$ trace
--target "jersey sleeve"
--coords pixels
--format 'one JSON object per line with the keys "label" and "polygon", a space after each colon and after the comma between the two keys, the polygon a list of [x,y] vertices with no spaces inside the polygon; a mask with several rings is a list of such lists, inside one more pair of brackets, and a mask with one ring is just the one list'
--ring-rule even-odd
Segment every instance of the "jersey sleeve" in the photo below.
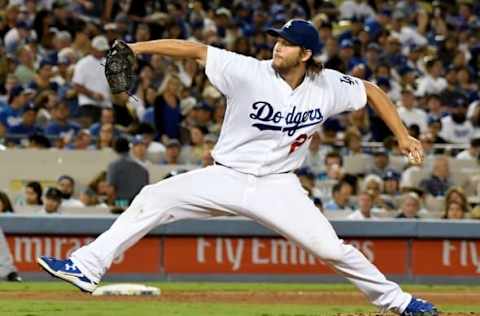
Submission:
{"label": "jersey sleeve", "polygon": [[230,97],[236,92],[241,93],[244,85],[248,84],[249,79],[255,71],[255,68],[258,63],[256,59],[222,49],[210,46],[208,46],[205,71],[208,78],[213,85],[223,94]]}
{"label": "jersey sleeve", "polygon": [[363,81],[360,79],[352,76],[346,75],[340,72],[334,70],[326,69],[326,74],[329,85],[334,97],[332,107],[329,112],[329,116],[331,116],[344,112],[357,110],[365,106],[367,102],[366,90]]}

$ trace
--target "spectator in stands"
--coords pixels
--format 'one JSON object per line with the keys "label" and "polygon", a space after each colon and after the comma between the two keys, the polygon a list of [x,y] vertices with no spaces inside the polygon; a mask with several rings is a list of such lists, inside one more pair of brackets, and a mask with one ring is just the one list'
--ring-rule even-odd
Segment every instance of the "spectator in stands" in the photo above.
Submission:
{"label": "spectator in stands", "polygon": [[57,83],[52,80],[54,76],[53,67],[57,65],[55,62],[49,59],[44,59],[40,61],[39,67],[36,74],[33,79],[28,86],[33,89],[37,91],[37,94],[47,90],[51,90],[57,93],[59,88]]}
{"label": "spectator in stands", "polygon": [[444,70],[441,59],[433,58],[428,60],[426,64],[426,74],[418,79],[418,87],[416,93],[416,95],[421,97],[426,96],[429,94],[437,94],[441,93],[445,90],[447,86],[447,81],[443,76]]}
{"label": "spectator in stands", "polygon": [[30,100],[33,95],[33,91],[29,89],[25,89],[21,86],[14,86],[10,91],[8,98],[8,107],[4,108],[0,113],[0,123],[7,129],[13,126],[20,124],[22,120],[21,115],[22,117],[23,110]]}
{"label": "spectator in stands", "polygon": [[67,149],[80,150],[84,150],[91,149],[92,138],[89,130],[87,129],[81,129],[78,133],[73,140],[74,141],[66,146]]}
{"label": "spectator in stands", "polygon": [[392,210],[392,204],[388,203],[391,199],[386,199],[381,195],[384,190],[384,183],[381,177],[377,175],[373,174],[368,174],[363,181],[363,185],[362,190],[364,191],[368,191],[371,196],[372,196],[373,200],[373,204],[376,209],[388,211]]}
{"label": "spectator in stands", "polygon": [[15,202],[16,205],[21,206],[40,207],[43,203],[42,199],[43,189],[40,183],[36,181],[31,181],[26,184],[24,190],[24,195],[20,196]]}
{"label": "spectator in stands", "polygon": [[53,120],[47,126],[45,130],[45,134],[49,136],[57,138],[61,138],[65,143],[69,143],[78,132],[80,130],[80,126],[76,123],[70,120],[70,110],[68,105],[63,101],[59,101],[61,102],[56,103],[52,113],[53,115]]}
{"label": "spectator in stands", "polygon": [[428,132],[430,133],[434,143],[439,144],[446,144],[447,142],[441,135],[440,137],[440,133],[442,129],[442,123],[441,119],[432,118],[428,118]]}
{"label": "spectator in stands", "polygon": [[363,142],[364,141],[366,141],[370,139],[370,123],[366,108],[362,108],[362,109],[356,111],[350,112],[347,115],[347,122],[348,126],[352,128],[354,127],[361,133]]}
{"label": "spectator in stands", "polygon": [[[391,80],[387,77],[379,76],[381,77],[377,77],[376,83],[380,89],[381,89],[387,94],[390,99],[394,100],[394,90],[392,90],[392,84]],[[397,96],[396,100],[400,99]]]}
{"label": "spectator in stands", "polygon": [[140,123],[138,129],[138,134],[142,136],[145,143],[147,147],[147,151],[146,156],[148,160],[154,163],[158,163],[161,159],[165,152],[166,148],[162,143],[155,141],[155,131],[153,127],[149,124],[145,123]]}
{"label": "spectator in stands", "polygon": [[4,36],[3,41],[5,48],[6,53],[10,55],[14,55],[18,48],[23,46],[26,42],[30,35],[29,27],[25,21],[20,21],[20,20],[16,22],[15,27],[10,29]]}
{"label": "spectator in stands", "polygon": [[213,111],[213,107],[207,103],[205,102],[200,102],[195,105],[193,109],[195,111],[196,115],[196,120],[197,126],[200,126],[208,129],[210,127],[212,118]]}
{"label": "spectator in stands", "polygon": [[321,199],[315,195],[314,190],[315,192],[315,176],[313,172],[309,169],[306,166],[295,171],[295,173],[297,176],[302,186],[307,192],[309,197],[320,210],[322,210],[322,207],[318,207],[321,205]]}
{"label": "spectator in stands", "polygon": [[104,203],[107,205],[113,205],[114,203],[114,197],[110,188],[109,184],[108,184],[106,175],[107,175],[106,171],[101,171],[93,180],[89,182],[88,187],[90,189],[95,192],[96,195],[99,202],[100,203]]}
{"label": "spectator in stands", "polygon": [[145,141],[142,135],[136,135],[131,141],[131,151],[130,149],[131,158],[142,166],[146,168],[147,166],[146,153],[147,155],[147,146]]}
{"label": "spectator in stands", "polygon": [[414,92],[411,88],[407,87],[402,90],[401,98],[401,102],[398,111],[400,117],[407,127],[413,124],[419,126],[421,132],[427,132],[427,115],[425,111],[417,106],[415,97]]}
{"label": "spectator in stands", "polygon": [[344,138],[344,143],[345,147],[341,148],[343,149],[343,155],[361,155],[363,154],[361,133],[355,128],[349,128],[346,132]]}
{"label": "spectator in stands", "polygon": [[444,110],[444,109],[440,95],[436,94],[430,94],[429,96],[428,94],[426,101],[426,105],[428,113],[427,112],[428,117],[427,122],[432,119],[439,120],[445,116],[446,114]]}
{"label": "spectator in stands", "polygon": [[442,218],[447,219],[464,219],[468,213],[469,209],[468,205],[459,203],[454,201],[452,201],[446,205],[445,212]]}
{"label": "spectator in stands", "polygon": [[456,155],[456,159],[467,160],[478,160],[480,157],[480,138],[473,138],[470,140],[470,144],[469,148],[463,151]]}
{"label": "spectator in stands", "polygon": [[450,143],[469,143],[471,138],[473,137],[474,129],[470,121],[466,117],[468,105],[466,97],[459,97],[453,100],[448,104],[449,110],[449,115],[441,118],[442,128],[440,132],[440,136]]}
{"label": "spectator in stands", "polygon": [[47,149],[51,147],[51,143],[48,138],[43,135],[39,134],[33,134],[28,137],[28,143],[27,148],[36,149]]}
{"label": "spectator in stands", "polygon": [[7,194],[1,191],[0,192],[0,213],[13,213],[14,211],[10,200]]}
{"label": "spectator in stands", "polygon": [[332,187],[332,199],[324,205],[325,210],[334,211],[353,211],[353,206],[350,201],[353,189],[350,183],[344,181],[340,181]]}
{"label": "spectator in stands", "polygon": [[337,164],[330,164],[332,165],[328,165],[325,172],[326,172],[326,178],[325,178],[320,181],[330,180],[337,181],[341,180],[344,174],[344,169],[340,166]]}
{"label": "spectator in stands", "polygon": [[53,187],[49,187],[46,192],[44,198],[42,211],[41,209],[40,213],[42,214],[46,214],[61,213],[62,205],[62,196],[63,196],[62,192],[58,189]]}
{"label": "spectator in stands", "polygon": [[135,196],[141,189],[145,185],[149,184],[149,174],[147,170],[138,163],[132,160],[129,156],[129,141],[121,137],[115,141],[114,149],[119,156],[117,159],[109,164],[107,170],[107,181],[111,188],[112,193],[115,198],[115,206],[121,208],[126,208],[131,202]]}
{"label": "spectator in stands", "polygon": [[389,156],[387,151],[383,148],[381,148],[373,152],[373,164],[367,170],[367,174],[373,174],[377,175],[381,178],[385,175],[388,170],[392,169],[389,164],[390,164]]}
{"label": "spectator in stands", "polygon": [[381,198],[384,202],[388,210],[393,210],[398,209],[397,199],[400,195],[400,174],[394,170],[388,170],[385,174],[383,178],[383,193],[381,196]]}
{"label": "spectator in stands", "polygon": [[318,177],[324,169],[324,163],[326,154],[330,151],[329,146],[323,146],[321,134],[318,132],[313,134],[309,146],[307,155],[303,164],[303,166],[308,168]]}
{"label": "spectator in stands", "polygon": [[110,48],[107,40],[103,35],[99,35],[92,39],[92,53],[78,61],[75,68],[73,79],[74,86],[78,94],[79,116],[82,120],[82,127],[89,127],[92,123],[98,121],[100,117],[102,108],[111,106],[110,89],[104,73],[104,69],[102,65],[105,61],[105,52]]}
{"label": "spectator in stands", "polygon": [[214,164],[214,160],[211,154],[212,151],[217,141],[218,140],[216,135],[212,134],[207,134],[204,139],[204,144],[202,156],[202,166],[205,167],[209,166]]}
{"label": "spectator in stands", "polygon": [[204,107],[207,113],[204,114],[204,116],[199,123],[204,126],[208,127],[207,125],[209,124],[212,118],[212,115],[213,109],[220,100],[222,96],[222,95],[215,87],[210,84],[208,84],[203,90],[202,94],[202,98],[205,102],[200,105],[205,106],[203,105],[207,105],[210,107]]}
{"label": "spectator in stands", "polygon": [[467,205],[468,207],[468,201],[464,191],[462,187],[456,187],[453,187],[448,190],[445,196],[445,208],[449,204],[454,202],[463,205]]}
{"label": "spectator in stands", "polygon": [[352,0],[347,0],[342,3],[339,8],[340,16],[343,19],[350,19],[355,18],[357,19],[370,17],[374,17],[375,13],[373,9],[368,3],[364,1]]}
{"label": "spectator in stands", "polygon": [[189,163],[194,164],[201,164],[205,141],[205,137],[208,133],[208,129],[199,125],[197,125],[190,128],[191,145],[185,148],[185,156]]}
{"label": "spectator in stands", "polygon": [[225,101],[224,99],[220,99],[216,104],[214,109],[213,111],[213,115],[212,122],[208,130],[212,133],[219,135],[223,124],[226,107]]}
{"label": "spectator in stands", "polygon": [[99,136],[96,142],[95,149],[99,150],[112,148],[114,141],[114,126],[111,124],[106,123],[101,126]]}
{"label": "spectator in stands", "polygon": [[171,164],[175,165],[181,163],[180,159],[181,149],[181,145],[179,141],[175,139],[171,139],[166,142],[165,147],[166,147],[165,156],[160,163],[163,164]]}
{"label": "spectator in stands", "polygon": [[179,96],[182,89],[182,85],[180,80],[177,75],[170,74],[165,77],[159,90],[159,94],[154,103],[154,114],[156,130],[160,137],[166,137],[178,139],[180,135],[180,131],[181,113]]}
{"label": "spectator in stands", "polygon": [[433,135],[429,132],[421,134],[419,140],[420,140],[423,147],[425,157],[427,158],[431,158],[433,157],[435,153],[434,148],[434,140]]}
{"label": "spectator in stands", "polygon": [[[320,173],[317,178],[322,181],[325,180],[329,180],[334,179],[329,176],[329,170],[334,169],[338,169],[342,167],[343,165],[343,159],[339,152],[335,151],[331,151],[326,154],[324,159],[325,171]],[[331,173],[330,173],[331,176],[333,174]]]}
{"label": "spectator in stands", "polygon": [[400,214],[396,216],[396,218],[403,219],[417,219],[419,218],[418,213],[420,211],[420,207],[421,205],[419,196],[415,193],[411,192],[404,195],[401,203]]}
{"label": "spectator in stands", "polygon": [[87,207],[108,208],[107,204],[103,203],[100,202],[95,191],[90,188],[86,188],[80,195],[80,202],[81,202],[83,206]]}
{"label": "spectator in stands", "polygon": [[349,215],[348,215],[347,219],[356,220],[363,220],[367,219],[376,218],[375,214],[376,210],[374,209],[373,202],[374,198],[372,194],[367,191],[362,191],[358,196],[358,207],[354,212]]}
{"label": "spectator in stands", "polygon": [[73,198],[75,190],[75,183],[74,179],[70,176],[66,175],[61,175],[57,180],[57,187],[60,192],[61,192],[62,200],[61,206],[64,208],[73,207],[80,207],[82,206],[81,202],[77,199]]}
{"label": "spectator in stands", "polygon": [[432,173],[430,177],[421,181],[420,186],[426,193],[435,196],[444,196],[449,188],[451,187],[450,174],[448,156],[438,156],[434,161]]}
{"label": "spectator in stands", "polygon": [[33,103],[28,103],[24,106],[21,118],[21,120],[18,124],[11,126],[7,129],[7,133],[12,137],[19,138],[22,136],[29,136],[33,134],[42,134],[43,130],[36,124],[36,121],[38,110]]}
{"label": "spectator in stands", "polygon": [[32,49],[29,45],[24,45],[17,50],[18,64],[16,68],[14,73],[20,84],[23,85],[27,84],[32,81],[35,76],[35,68],[34,64],[35,62],[35,58],[34,53]]}
{"label": "spectator in stands", "polygon": [[37,108],[39,108],[39,112],[37,116],[37,122],[40,126],[45,127],[49,124],[53,117],[53,111],[56,105],[59,101],[58,95],[54,91],[50,90],[45,90],[38,94],[34,97],[33,101]]}
{"label": "spectator in stands", "polygon": [[93,137],[98,137],[100,133],[101,127],[106,124],[112,124],[114,127],[114,136],[118,136],[120,132],[119,132],[117,128],[115,128],[115,119],[114,112],[112,108],[103,108],[101,111],[101,115],[100,120],[99,122],[95,122],[90,128],[90,132]]}
{"label": "spectator in stands", "polygon": [[[466,66],[460,66],[457,71],[458,87],[463,93],[466,97],[469,102],[473,101],[478,99],[478,85],[472,81],[470,73],[471,70]],[[462,52],[457,55],[465,59],[463,52]]]}

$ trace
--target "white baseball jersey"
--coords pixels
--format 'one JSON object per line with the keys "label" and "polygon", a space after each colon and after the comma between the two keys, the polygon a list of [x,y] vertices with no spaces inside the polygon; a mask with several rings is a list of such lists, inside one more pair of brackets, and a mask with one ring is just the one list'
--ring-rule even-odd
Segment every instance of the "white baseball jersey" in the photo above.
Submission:
{"label": "white baseball jersey", "polygon": [[306,155],[311,137],[326,119],[341,112],[357,110],[364,106],[367,100],[364,84],[361,80],[327,68],[313,79],[307,76],[299,86],[293,90],[272,67],[272,60],[262,61],[209,46],[206,63],[206,74],[210,81],[226,96],[227,104],[224,121],[219,139],[212,153],[213,158],[220,163],[241,172],[259,176],[290,171],[300,167]]}

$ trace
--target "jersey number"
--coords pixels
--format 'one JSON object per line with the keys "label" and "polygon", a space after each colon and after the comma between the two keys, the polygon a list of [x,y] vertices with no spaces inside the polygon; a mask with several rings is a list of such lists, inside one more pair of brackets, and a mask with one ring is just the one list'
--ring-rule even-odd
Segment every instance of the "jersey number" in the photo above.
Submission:
{"label": "jersey number", "polygon": [[314,135],[308,136],[306,135],[308,134],[300,134],[290,146],[289,155],[292,153],[305,143],[307,139],[311,138]]}
{"label": "jersey number", "polygon": [[345,75],[341,77],[340,80],[342,82],[350,85],[354,85],[358,83],[357,80],[352,79],[350,76],[347,76]]}

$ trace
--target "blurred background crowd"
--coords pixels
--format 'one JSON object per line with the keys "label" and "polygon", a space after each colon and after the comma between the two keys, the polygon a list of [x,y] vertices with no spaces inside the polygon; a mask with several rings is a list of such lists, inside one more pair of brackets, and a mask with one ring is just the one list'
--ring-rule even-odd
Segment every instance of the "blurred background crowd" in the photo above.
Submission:
{"label": "blurred background crowd", "polygon": [[266,0],[195,1],[127,0],[12,0],[0,2],[0,150],[35,148],[44,150],[115,151],[119,157],[103,172],[75,191],[75,179],[68,175],[61,176],[55,185],[47,188],[33,177],[19,196],[0,193],[0,211],[11,212],[26,205],[35,206],[43,213],[54,213],[69,207],[92,206],[120,210],[127,206],[142,186],[150,182],[147,165],[179,165],[171,176],[183,171],[182,165],[207,166],[213,163],[210,153],[218,138],[225,110],[225,98],[207,79],[202,68],[192,60],[178,60],[153,55],[138,55],[137,83],[129,95],[111,95],[103,71],[104,54],[116,39],[132,42],[166,38],[194,40],[260,59],[271,59],[274,39],[265,34],[266,27],[280,27],[291,18],[309,19],[318,29],[323,45],[322,53],[318,57],[326,67],[374,82],[390,96],[412,135],[420,139],[426,151],[427,161],[424,167],[410,166],[398,151],[396,141],[388,129],[369,107],[329,119],[313,139],[303,168],[296,171],[302,184],[322,212],[338,211],[353,219],[376,217],[418,218],[423,217],[478,218],[478,161],[480,153],[480,112],[478,88],[480,69],[480,4],[476,1],[355,0],[339,1],[304,0],[298,1]]}

